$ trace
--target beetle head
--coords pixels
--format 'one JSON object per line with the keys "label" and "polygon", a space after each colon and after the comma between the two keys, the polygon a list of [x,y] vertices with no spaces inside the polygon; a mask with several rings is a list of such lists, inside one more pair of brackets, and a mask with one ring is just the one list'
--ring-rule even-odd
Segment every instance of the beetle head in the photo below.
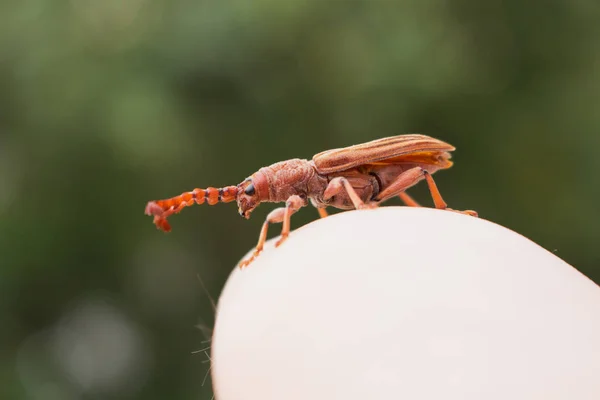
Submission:
{"label": "beetle head", "polygon": [[251,213],[262,201],[268,201],[269,195],[267,182],[265,177],[261,172],[257,172],[238,185],[238,193],[237,197],[238,211],[241,216],[247,219],[249,219]]}

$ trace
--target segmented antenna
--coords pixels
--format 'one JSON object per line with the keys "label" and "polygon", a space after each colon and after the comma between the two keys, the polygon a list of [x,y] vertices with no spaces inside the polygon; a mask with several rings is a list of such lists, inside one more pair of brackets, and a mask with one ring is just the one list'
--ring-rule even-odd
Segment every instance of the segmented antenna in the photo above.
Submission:
{"label": "segmented antenna", "polygon": [[201,189],[197,188],[192,191],[184,193],[173,198],[153,201],[148,202],[145,211],[145,215],[154,215],[154,223],[158,229],[168,232],[172,229],[166,219],[171,215],[179,213],[184,207],[193,205],[194,203],[198,204],[202,204],[206,202],[211,206],[220,202],[227,203],[235,200],[237,196],[238,190],[238,186],[228,186],[223,188],[219,188],[209,187],[205,189]]}

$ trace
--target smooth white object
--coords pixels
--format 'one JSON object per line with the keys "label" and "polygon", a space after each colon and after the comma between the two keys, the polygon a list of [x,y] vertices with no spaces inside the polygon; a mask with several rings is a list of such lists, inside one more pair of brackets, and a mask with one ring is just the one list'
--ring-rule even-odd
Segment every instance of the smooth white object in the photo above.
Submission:
{"label": "smooth white object", "polygon": [[[384,207],[377,209],[346,212],[321,219],[293,231],[287,241],[276,250],[272,239],[263,253],[245,270],[234,269],[219,300],[212,350],[212,368],[215,393],[218,400],[364,400],[369,399],[522,400],[600,400],[600,287],[562,260],[521,235],[486,220],[428,208]],[[276,223],[270,232],[281,230]]]}

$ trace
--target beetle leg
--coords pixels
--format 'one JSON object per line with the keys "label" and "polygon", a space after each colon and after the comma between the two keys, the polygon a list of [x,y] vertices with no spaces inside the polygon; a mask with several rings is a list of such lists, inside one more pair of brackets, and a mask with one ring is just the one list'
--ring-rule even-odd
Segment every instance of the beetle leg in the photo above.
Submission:
{"label": "beetle leg", "polygon": [[310,200],[312,204],[317,210],[319,214],[320,218],[324,218],[328,216],[328,214],[325,208],[326,207],[319,207],[318,203],[313,199],[311,198]]}
{"label": "beetle leg", "polygon": [[247,267],[262,251],[267,237],[268,227],[270,223],[278,223],[283,222],[283,226],[280,239],[276,242],[275,246],[278,247],[288,237],[290,229],[290,216],[297,211],[303,206],[305,205],[305,201],[300,197],[296,195],[292,195],[286,202],[286,206],[275,209],[269,213],[262,227],[257,245],[252,255],[248,258],[240,262],[239,266],[242,268]]}
{"label": "beetle leg", "polygon": [[331,180],[328,185],[323,195],[323,199],[327,200],[333,197],[337,194],[345,190],[353,204],[356,209],[370,208],[371,206],[364,203],[351,185],[349,181],[344,177],[336,177]]}
{"label": "beetle leg", "polygon": [[300,196],[296,195],[291,195],[286,202],[286,206],[284,210],[283,225],[280,239],[275,243],[275,247],[277,247],[283,243],[287,238],[289,236],[291,215],[299,210],[301,207],[306,205],[306,203]]}
{"label": "beetle leg", "polygon": [[319,214],[320,218],[324,218],[328,216],[328,213],[325,208],[317,208],[317,210]]}
{"label": "beetle leg", "polygon": [[464,214],[476,217],[478,216],[478,212],[471,210],[467,210],[461,211],[448,208],[446,203],[443,199],[430,173],[424,170],[424,174],[431,194],[434,201],[435,207],[438,209],[442,209]]}
{"label": "beetle leg", "polygon": [[[379,193],[375,198],[375,201],[382,202],[397,195],[404,199],[401,194],[407,189],[417,183],[423,178],[424,170],[420,167],[414,167],[402,173],[392,182]],[[417,204],[413,199],[412,203]]]}
{"label": "beetle leg", "polygon": [[419,203],[415,201],[412,197],[405,192],[402,192],[398,194],[399,198],[404,202],[406,206],[411,207],[422,207]]}
{"label": "beetle leg", "polygon": [[432,197],[436,208],[439,209],[447,209],[447,203],[443,199],[430,173],[424,171],[425,178],[426,180]]}
{"label": "beetle leg", "polygon": [[397,195],[409,206],[414,207],[419,207],[420,205],[404,192],[408,188],[418,182],[424,177],[427,182],[428,186],[436,208],[461,213],[472,216],[478,216],[477,212],[471,210],[461,211],[448,208],[446,203],[443,199],[430,173],[422,168],[420,167],[415,167],[402,173],[398,177],[376,196],[375,201],[382,202]]}

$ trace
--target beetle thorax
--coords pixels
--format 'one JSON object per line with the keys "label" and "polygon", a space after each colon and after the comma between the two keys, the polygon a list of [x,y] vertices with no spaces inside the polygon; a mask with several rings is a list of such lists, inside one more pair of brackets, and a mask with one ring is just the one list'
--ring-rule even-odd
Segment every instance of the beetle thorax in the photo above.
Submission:
{"label": "beetle thorax", "polygon": [[301,159],[292,159],[273,164],[267,167],[262,168],[258,171],[265,175],[269,188],[269,202],[285,202],[291,195],[309,196],[309,182],[315,174],[314,167],[311,162]]}

